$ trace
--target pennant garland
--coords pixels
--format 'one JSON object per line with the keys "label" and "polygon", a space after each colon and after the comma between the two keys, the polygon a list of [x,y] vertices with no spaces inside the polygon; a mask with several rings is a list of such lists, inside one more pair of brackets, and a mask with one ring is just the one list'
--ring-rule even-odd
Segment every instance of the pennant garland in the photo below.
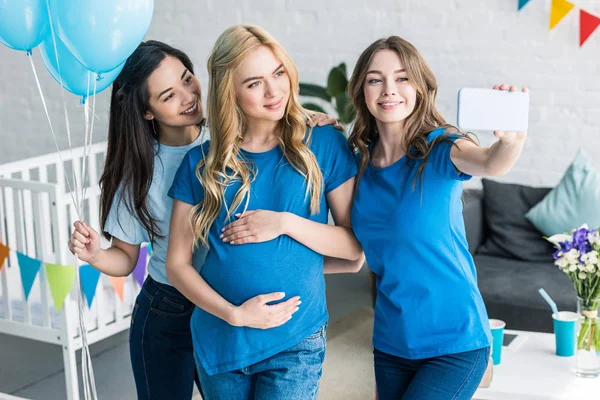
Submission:
{"label": "pennant garland", "polygon": [[525,5],[529,3],[530,0],[518,0],[518,10],[520,11]]}
{"label": "pennant garland", "polygon": [[50,289],[54,302],[55,307],[57,314],[61,309],[65,299],[71,288],[76,278],[76,272],[74,266],[66,266],[54,264],[46,264],[46,273]]}
{"label": "pennant garland", "polygon": [[[56,264],[50,264],[30,257],[20,252],[15,251],[18,261],[22,285],[27,300],[42,265],[46,266],[46,276],[57,314],[61,310],[67,295],[70,291],[76,279],[76,272],[75,267]],[[86,264],[81,266],[79,271],[82,291],[86,298],[89,309],[92,305],[101,273],[91,266]],[[146,275],[147,261],[152,249],[150,244],[141,248],[137,263],[133,273],[135,280],[142,286]],[[109,277],[112,285],[119,298],[123,302],[124,294],[124,286],[126,277]],[[0,241],[0,270],[2,269],[11,249]]]}
{"label": "pennant garland", "polygon": [[25,296],[27,300],[30,292],[38,273],[39,269],[41,268],[42,262],[39,260],[31,258],[26,255],[16,251],[20,270],[20,274]]}
{"label": "pennant garland", "polygon": [[0,241],[0,270],[1,270],[7,257],[8,257],[10,249],[2,243]]}
{"label": "pennant garland", "polygon": [[147,259],[148,251],[149,253],[148,247],[141,247],[137,263],[135,268],[133,274],[137,282],[139,283],[140,287],[143,286],[144,281],[146,273]]}
{"label": "pennant garland", "polygon": [[593,15],[583,10],[580,10],[580,48],[584,44],[593,32],[597,29],[600,24],[600,18]]}
{"label": "pennant garland", "polygon": [[91,305],[95,296],[97,286],[100,276],[100,271],[87,264],[81,266],[79,270],[82,291],[84,294],[88,304],[88,308],[91,308]]}
{"label": "pennant garland", "polygon": [[116,293],[120,299],[122,301],[123,301],[124,295],[124,285],[126,278],[127,277],[115,277],[109,276],[109,278]]}
{"label": "pennant garland", "polygon": [[552,0],[550,20],[550,30],[554,28],[574,7],[574,4],[568,1],[564,0]]}
{"label": "pennant garland", "polygon": [[[580,25],[579,34],[579,46],[581,47],[588,40],[591,35],[600,25],[600,17],[594,15],[587,11],[580,9],[579,18]],[[572,2],[565,0],[551,0],[551,9],[549,25],[549,29],[551,30],[557,26],[575,6]],[[528,4],[531,0],[518,0],[518,11],[522,10],[524,6]]]}

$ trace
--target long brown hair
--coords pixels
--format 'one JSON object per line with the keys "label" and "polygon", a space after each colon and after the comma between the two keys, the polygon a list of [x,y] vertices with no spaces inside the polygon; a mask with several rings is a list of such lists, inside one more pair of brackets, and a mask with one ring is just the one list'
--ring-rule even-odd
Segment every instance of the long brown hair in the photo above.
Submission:
{"label": "long brown hair", "polygon": [[193,64],[185,53],[159,41],[149,40],[140,44],[127,60],[124,67],[112,85],[108,134],[108,145],[104,167],[100,180],[100,217],[102,234],[110,241],[111,235],[104,230],[113,201],[123,201],[126,208],[139,222],[148,233],[151,241],[166,234],[160,231],[155,216],[150,211],[148,205],[148,193],[153,179],[155,150],[154,143],[158,138],[152,122],[144,118],[145,112],[150,109],[147,79],[167,56],[176,57],[193,75]]}
{"label": "long brown hair", "polygon": [[[415,184],[422,175],[430,153],[436,143],[449,140],[449,134],[458,134],[473,142],[472,138],[459,132],[457,128],[447,123],[435,107],[435,101],[438,88],[434,74],[424,59],[415,47],[407,41],[397,36],[392,36],[374,41],[360,56],[348,85],[348,93],[356,112],[354,124],[349,139],[349,144],[354,150],[359,152],[360,158],[357,185],[365,170],[370,158],[368,146],[378,140],[378,134],[375,119],[366,106],[364,92],[364,86],[369,67],[374,56],[378,51],[387,50],[394,51],[399,57],[409,79],[416,87],[416,103],[413,112],[406,118],[404,126],[405,133],[402,139],[408,163],[421,161],[415,177]],[[426,142],[430,132],[440,127],[445,129],[447,133],[439,136],[430,143]]]}
{"label": "long brown hair", "polygon": [[[310,140],[310,132],[305,141],[307,112],[298,101],[299,84],[297,68],[283,47],[268,33],[260,27],[251,25],[239,25],[226,29],[217,40],[208,61],[209,83],[207,108],[210,131],[210,144],[208,152],[197,165],[196,174],[204,190],[204,199],[192,209],[192,225],[194,229],[195,243],[201,242],[208,246],[208,232],[225,204],[229,219],[241,204],[249,201],[251,183],[255,176],[255,171],[251,163],[240,156],[240,149],[247,123],[245,115],[237,103],[233,79],[237,68],[246,56],[253,50],[262,46],[268,47],[281,61],[290,80],[291,90],[284,117],[280,122],[281,134],[279,138],[279,144],[286,159],[306,180],[306,196],[310,198],[311,213],[318,213],[320,208],[320,198],[322,194],[323,177],[315,156],[308,147]],[[241,186],[235,195],[231,205],[226,205],[224,195],[226,188],[233,182],[241,182]]]}

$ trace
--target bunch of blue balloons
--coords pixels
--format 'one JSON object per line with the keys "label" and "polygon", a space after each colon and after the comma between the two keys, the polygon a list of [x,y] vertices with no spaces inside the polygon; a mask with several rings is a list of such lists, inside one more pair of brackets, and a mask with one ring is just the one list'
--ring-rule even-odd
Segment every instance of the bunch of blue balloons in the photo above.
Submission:
{"label": "bunch of blue balloons", "polygon": [[38,46],[44,63],[54,79],[75,95],[87,97],[94,87],[95,78],[96,94],[107,88],[117,77],[127,59],[144,38],[152,19],[154,0],[0,0],[0,42],[12,49],[27,52],[30,56],[33,49]]}

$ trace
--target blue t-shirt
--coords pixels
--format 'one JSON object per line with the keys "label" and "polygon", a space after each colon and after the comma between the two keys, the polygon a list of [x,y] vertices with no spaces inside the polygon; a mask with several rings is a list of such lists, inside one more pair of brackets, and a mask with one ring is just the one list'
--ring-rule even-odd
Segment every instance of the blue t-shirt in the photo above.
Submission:
{"label": "blue t-shirt", "polygon": [[[155,142],[154,169],[152,180],[149,190],[147,200],[148,210],[155,219],[162,239],[157,237],[152,243],[153,252],[148,265],[148,272],[151,277],[158,282],[170,285],[166,275],[166,256],[172,206],[172,200],[167,193],[174,176],[184,156],[190,149],[199,145],[208,138],[204,130],[191,144],[184,146],[167,146]],[[115,196],[108,215],[104,230],[116,238],[127,243],[135,245],[150,241],[149,234],[139,220],[136,214],[132,214],[125,205],[121,186]],[[199,268],[203,263],[207,249],[200,247],[194,252],[195,264]]]}
{"label": "blue t-shirt", "polygon": [[[441,142],[434,145],[424,170],[423,181],[420,176],[413,191],[413,185],[419,162],[408,163],[406,157],[384,168],[378,168],[369,163],[359,184],[351,215],[353,229],[365,252],[368,265],[376,275],[377,296],[373,340],[373,346],[380,351],[406,359],[421,359],[479,349],[489,346],[491,337],[486,310],[477,283],[475,266],[468,249],[462,213],[462,181],[472,177],[457,171],[450,157],[451,143]],[[428,141],[444,133],[444,129],[438,129],[429,134]],[[453,135],[450,140],[456,140],[459,136]]]}
{"label": "blue t-shirt", "polygon": [[[191,323],[195,351],[205,371],[210,375],[239,369],[261,361],[297,344],[322,326],[328,319],[323,271],[323,257],[285,234],[267,242],[239,245],[225,243],[219,238],[222,228],[230,222],[226,220],[226,208],[223,207],[209,231],[209,250],[200,274],[213,289],[234,305],[240,305],[252,297],[273,292],[286,292],[286,298],[301,296],[302,304],[291,320],[279,327],[266,330],[243,327],[235,327],[197,307],[194,312]],[[357,170],[353,155],[342,133],[329,126],[314,128],[309,146],[316,158],[323,175],[324,183],[320,212],[314,215],[310,214],[310,197],[306,195],[306,180],[288,163],[279,146],[262,153],[241,152],[240,156],[254,164],[257,172],[251,185],[247,210],[260,209],[291,213],[321,223],[326,223],[329,209],[325,195],[356,175]],[[184,158],[168,195],[192,205],[198,204],[203,198],[203,189],[195,175],[196,165],[208,151],[210,143],[205,143],[189,152]],[[237,181],[226,188],[225,203],[230,206],[241,184]],[[243,212],[242,207],[232,213]]]}

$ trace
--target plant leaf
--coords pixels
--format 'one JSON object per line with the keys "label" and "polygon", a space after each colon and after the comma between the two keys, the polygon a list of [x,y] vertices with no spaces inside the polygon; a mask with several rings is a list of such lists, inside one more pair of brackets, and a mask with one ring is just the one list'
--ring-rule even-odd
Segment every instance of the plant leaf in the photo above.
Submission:
{"label": "plant leaf", "polygon": [[309,103],[311,102],[302,104],[303,107],[308,110],[324,113],[326,113],[322,107],[314,103]]}
{"label": "plant leaf", "polygon": [[336,110],[338,114],[338,118],[341,123],[346,124],[350,123],[353,119],[354,115],[354,109],[350,101],[345,92],[343,92],[336,96]]}
{"label": "plant leaf", "polygon": [[330,102],[332,97],[328,95],[327,91],[324,87],[317,85],[312,84],[300,83],[299,86],[300,91],[299,93],[301,96],[316,97],[324,100]]}
{"label": "plant leaf", "polygon": [[346,64],[342,62],[337,68],[343,73],[344,77],[348,78],[347,77]]}
{"label": "plant leaf", "polygon": [[327,94],[332,97],[336,97],[340,94],[345,92],[347,87],[348,82],[345,71],[345,66],[343,66],[343,70],[340,66],[333,68],[330,72],[328,77],[327,88]]}

